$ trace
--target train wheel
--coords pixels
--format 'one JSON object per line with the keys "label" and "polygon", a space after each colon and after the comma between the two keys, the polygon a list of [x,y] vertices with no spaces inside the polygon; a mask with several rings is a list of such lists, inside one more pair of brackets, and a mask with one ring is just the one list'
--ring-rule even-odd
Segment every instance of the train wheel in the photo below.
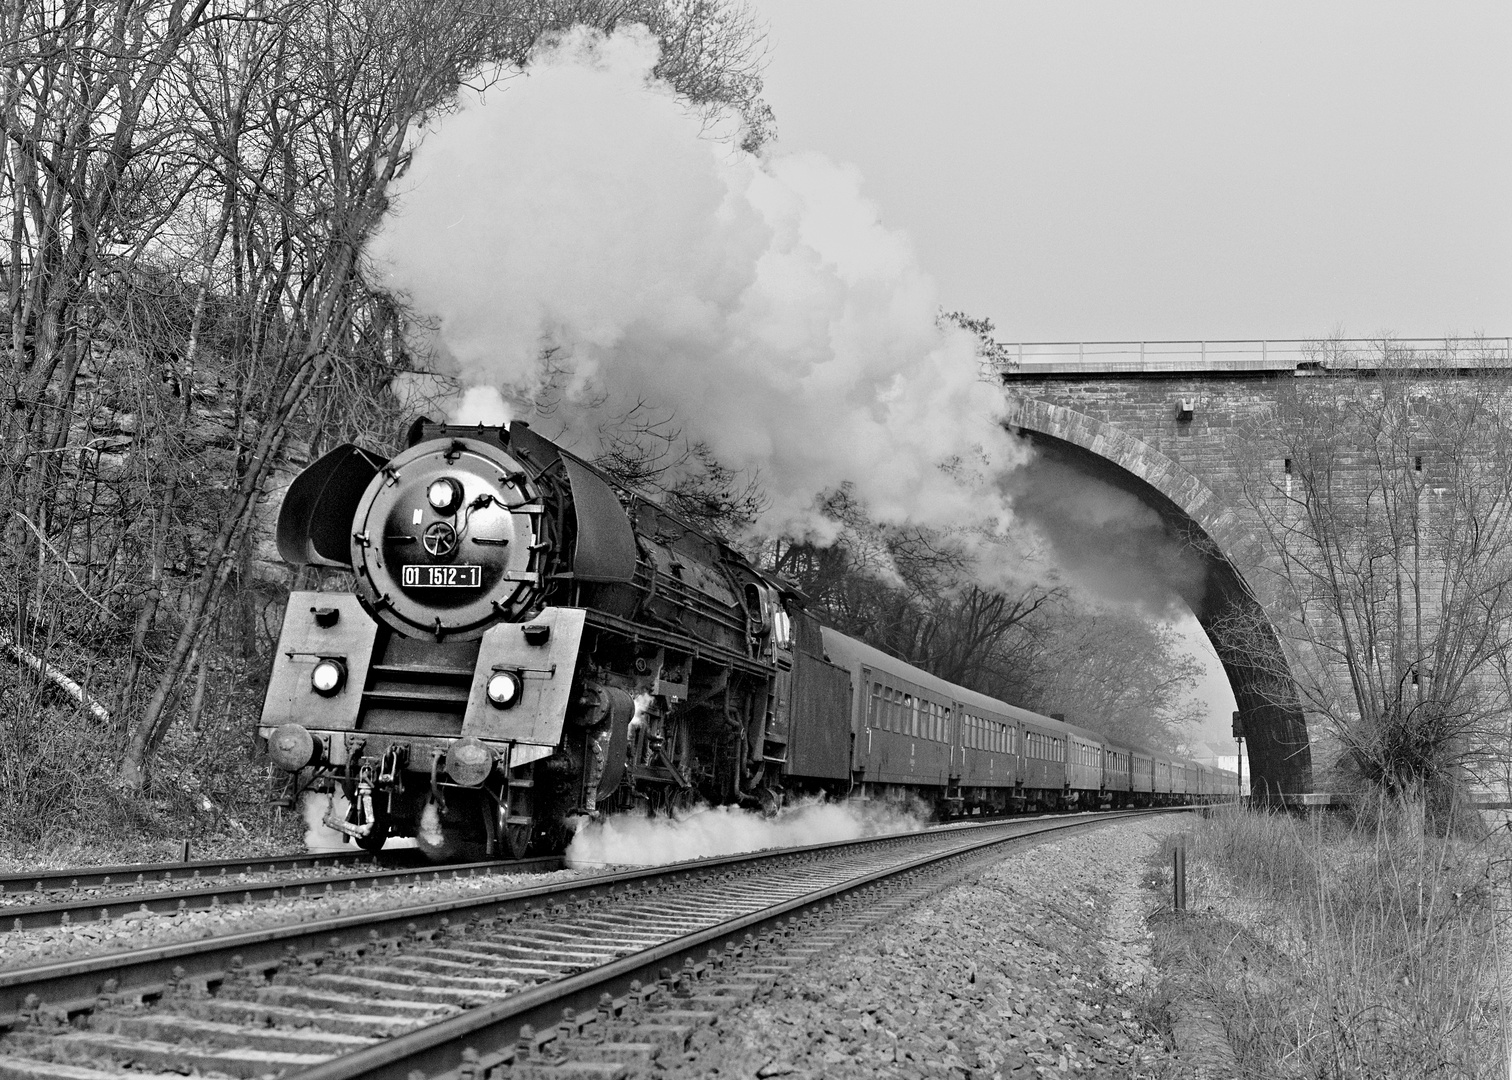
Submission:
{"label": "train wheel", "polygon": [[534,763],[509,769],[503,800],[499,806],[499,833],[504,849],[511,858],[524,859],[531,842],[535,824],[535,802]]}

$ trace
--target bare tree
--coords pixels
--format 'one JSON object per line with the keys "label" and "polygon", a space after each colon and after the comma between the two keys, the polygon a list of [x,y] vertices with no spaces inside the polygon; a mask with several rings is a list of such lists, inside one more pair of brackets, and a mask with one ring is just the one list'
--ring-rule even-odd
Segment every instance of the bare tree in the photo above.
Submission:
{"label": "bare tree", "polygon": [[466,72],[479,63],[487,26],[466,3],[312,0],[267,20],[250,20],[247,35],[214,43],[217,79],[191,88],[206,117],[206,161],[225,186],[209,263],[217,261],[228,234],[231,242],[229,325],[222,345],[236,392],[236,465],[218,527],[201,554],[201,565],[182,607],[183,619],[148,700],[130,727],[120,773],[129,788],[145,784],[145,761],[173,718],[170,706],[258,512],[258,505],[293,422],[337,355],[356,352],[375,313],[360,275],[361,246],[386,209],[388,186],[407,161],[417,124],[446,102]]}
{"label": "bare tree", "polygon": [[1068,596],[1042,611],[1034,624],[1035,646],[1024,660],[1022,702],[1041,711],[1064,714],[1068,720],[1134,745],[1176,751],[1205,712],[1205,704],[1194,695],[1204,670],[1169,624],[1151,619],[1146,613],[1125,605],[1100,605]]}
{"label": "bare tree", "polygon": [[[579,22],[608,31],[635,21],[648,25],[663,45],[659,74],[710,113],[738,112],[751,147],[770,135],[770,113],[760,101],[761,32],[743,6],[721,0],[107,0],[90,4],[26,0],[0,10],[0,136],[0,215],[6,228],[0,263],[8,309],[0,488],[5,537],[0,577],[10,610],[1,659],[78,703],[120,743],[120,780],[142,791],[153,754],[181,716],[193,727],[241,702],[228,674],[257,672],[260,623],[249,564],[271,479],[284,457],[316,451],[322,440],[398,429],[399,409],[388,388],[397,374],[421,365],[404,347],[404,310],[365,282],[360,252],[428,119],[449,108],[462,82],[487,82],[526,62],[542,40]],[[714,518],[741,510],[718,499],[732,480],[697,446],[684,448],[693,466],[670,494]],[[90,681],[102,662],[108,693]]]}
{"label": "bare tree", "polygon": [[[1267,560],[1253,584],[1287,647],[1305,704],[1338,741],[1347,773],[1399,797],[1425,791],[1438,801],[1449,798],[1487,739],[1506,728],[1512,621],[1512,396],[1504,361],[1469,354],[1452,357],[1403,355],[1388,338],[1372,356],[1357,356],[1320,342],[1315,377],[1299,377],[1277,387],[1273,403],[1249,422],[1239,459],[1248,463],[1239,494],[1267,541]],[[1238,644],[1261,628],[1232,625],[1213,629]]]}

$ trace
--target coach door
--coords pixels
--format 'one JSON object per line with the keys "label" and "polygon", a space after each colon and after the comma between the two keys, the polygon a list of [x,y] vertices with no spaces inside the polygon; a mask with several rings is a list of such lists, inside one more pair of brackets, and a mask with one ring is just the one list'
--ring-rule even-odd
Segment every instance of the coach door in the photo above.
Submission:
{"label": "coach door", "polygon": [[788,762],[788,775],[838,779],[850,779],[852,747],[852,687],[849,671],[824,660],[822,638],[818,624],[801,614],[795,621],[797,635],[792,676],[792,705]]}

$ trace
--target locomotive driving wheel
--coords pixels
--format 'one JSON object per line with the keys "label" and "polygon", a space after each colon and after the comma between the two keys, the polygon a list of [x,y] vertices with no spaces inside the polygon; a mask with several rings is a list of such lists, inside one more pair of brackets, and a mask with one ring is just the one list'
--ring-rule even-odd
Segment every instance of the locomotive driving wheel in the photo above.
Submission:
{"label": "locomotive driving wheel", "polygon": [[498,834],[504,850],[511,858],[524,859],[531,842],[535,824],[535,763],[530,763],[507,770],[506,781],[498,807]]}

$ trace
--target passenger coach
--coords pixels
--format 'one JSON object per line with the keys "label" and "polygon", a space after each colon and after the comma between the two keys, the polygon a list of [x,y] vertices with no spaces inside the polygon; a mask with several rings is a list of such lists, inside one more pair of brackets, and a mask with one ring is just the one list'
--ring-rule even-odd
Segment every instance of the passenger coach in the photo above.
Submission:
{"label": "passenger coach", "polygon": [[[1115,744],[1095,731],[1026,710],[955,685],[844,634],[815,624],[818,634],[804,634],[823,655],[809,659],[849,674],[851,739],[850,790],[864,795],[913,794],[939,803],[941,814],[952,816],[1021,810],[1164,805],[1235,797],[1238,786],[1235,774],[1134,747]],[[818,716],[793,714],[793,742],[805,744],[804,724],[819,724]],[[803,683],[801,656],[797,682]]]}

